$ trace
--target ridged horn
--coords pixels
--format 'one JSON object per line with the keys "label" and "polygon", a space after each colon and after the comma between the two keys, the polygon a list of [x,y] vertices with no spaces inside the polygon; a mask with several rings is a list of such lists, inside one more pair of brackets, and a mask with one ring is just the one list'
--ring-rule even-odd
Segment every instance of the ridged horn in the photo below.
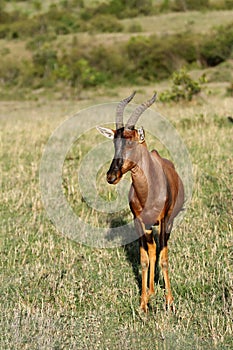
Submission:
{"label": "ridged horn", "polygon": [[123,127],[124,126],[123,121],[123,113],[125,108],[128,103],[132,100],[136,93],[136,91],[134,91],[130,96],[126,98],[119,102],[118,106],[117,104],[116,115],[116,129],[119,129]]}
{"label": "ridged horn", "polygon": [[143,103],[135,109],[135,110],[132,114],[127,122],[125,127],[126,129],[130,129],[134,128],[134,127],[142,113],[148,108],[155,102],[157,93],[155,93],[151,99]]}

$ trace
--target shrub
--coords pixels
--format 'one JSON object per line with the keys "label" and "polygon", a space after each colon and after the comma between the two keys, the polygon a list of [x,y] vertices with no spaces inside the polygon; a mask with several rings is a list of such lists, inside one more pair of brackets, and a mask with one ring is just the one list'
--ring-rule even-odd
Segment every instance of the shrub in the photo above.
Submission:
{"label": "shrub", "polygon": [[46,20],[56,33],[57,34],[67,34],[79,30],[80,26],[80,24],[76,17],[73,13],[68,10],[64,9],[62,10],[58,9],[56,5],[53,5],[46,14],[43,15],[44,19]]}
{"label": "shrub", "polygon": [[139,15],[150,15],[153,11],[152,0],[110,0],[110,2],[103,2],[96,6],[91,8],[89,7],[82,11],[82,19],[89,20],[95,16],[101,14],[108,15],[112,15],[118,18],[126,18],[135,17]]}
{"label": "shrub", "polygon": [[131,63],[131,70],[132,78],[150,81],[156,79],[161,79],[166,78],[170,75],[173,63],[172,58],[166,55],[167,51],[164,47],[161,40],[155,36],[148,38],[141,36],[131,38],[127,44],[127,51],[129,59]]}
{"label": "shrub", "polygon": [[1,24],[5,23],[9,23],[11,21],[11,17],[10,14],[2,9],[1,10],[1,5],[0,8],[0,22]]}
{"label": "shrub", "polygon": [[10,23],[22,20],[26,20],[27,19],[27,15],[19,11],[16,11],[8,12],[4,10],[4,4],[2,7],[1,2],[1,0],[0,1],[0,23]]}
{"label": "shrub", "polygon": [[89,63],[86,59],[82,58],[73,62],[72,66],[67,66],[63,64],[60,66],[56,72],[57,77],[68,82],[72,87],[82,88],[93,87],[98,85],[104,82],[104,77],[102,73],[97,71],[94,67],[91,67]]}
{"label": "shrub", "polygon": [[209,0],[186,0],[187,8],[189,10],[200,10],[205,9],[209,7]]}
{"label": "shrub", "polygon": [[51,77],[54,70],[55,70],[57,63],[57,53],[53,50],[47,47],[42,50],[40,50],[34,54],[33,55],[34,75],[41,78],[45,78],[47,79]]}
{"label": "shrub", "polygon": [[137,76],[145,80],[162,79],[167,78],[176,70],[185,64],[194,62],[198,60],[197,45],[190,34],[180,34],[182,35],[177,35],[159,38],[155,36],[152,36],[148,38],[141,36],[131,38],[127,44],[127,48],[128,56],[133,65],[133,70]]}
{"label": "shrub", "polygon": [[12,38],[16,38],[20,37],[19,33],[24,33],[26,30],[26,26],[28,26],[30,31],[32,26],[33,20],[28,18],[28,16],[18,11],[9,12],[9,13],[5,11],[1,11],[1,7],[0,10],[0,38],[7,38],[11,39]]}
{"label": "shrub", "polygon": [[229,9],[233,9],[233,1],[231,0],[225,0],[225,8],[231,10]]}
{"label": "shrub", "polygon": [[219,29],[203,40],[200,49],[200,58],[202,63],[207,66],[215,66],[229,58],[232,54],[233,50],[233,23],[225,27],[220,27]]}
{"label": "shrub", "polygon": [[89,23],[89,27],[91,31],[102,32],[120,32],[123,30],[123,26],[121,24],[114,16],[110,15],[98,15],[94,17],[93,18]]}
{"label": "shrub", "polygon": [[42,9],[42,3],[40,1],[34,0],[33,2],[33,6],[36,11],[41,11]]}
{"label": "shrub", "polygon": [[133,33],[137,33],[142,32],[142,25],[141,27],[140,23],[133,23],[129,26],[128,31],[128,32]]}
{"label": "shrub", "polygon": [[48,34],[49,33],[54,32],[57,34],[66,34],[82,30],[83,22],[77,18],[77,15],[74,15],[74,13],[64,9],[60,11],[56,6],[52,6],[47,13],[39,14],[31,18],[21,15],[20,16],[15,13],[11,14],[4,20],[0,26],[0,38],[5,38],[5,37],[13,39],[19,38],[32,37],[36,35]]}
{"label": "shrub", "polygon": [[233,97],[233,82],[231,82],[229,86],[228,86],[226,90],[227,96]]}
{"label": "shrub", "polygon": [[62,0],[60,3],[61,7],[65,9],[71,10],[75,7],[76,8],[83,8],[84,6],[84,0],[71,0],[73,1],[67,0]]}
{"label": "shrub", "polygon": [[2,25],[0,25],[0,39],[8,38],[7,37],[9,32],[9,26],[4,24]]}
{"label": "shrub", "polygon": [[173,5],[173,9],[177,11],[198,10],[202,10],[205,9],[209,7],[209,0],[175,0]]}
{"label": "shrub", "polygon": [[0,83],[3,85],[10,86],[19,84],[18,83],[18,79],[20,75],[20,65],[15,63],[15,62],[8,59],[1,59],[0,70],[0,78],[1,76]]}
{"label": "shrub", "polygon": [[42,48],[46,43],[51,42],[56,39],[56,35],[54,34],[46,34],[48,35],[42,34],[38,34],[40,35],[35,35],[32,39],[27,42],[26,47],[27,49],[32,50],[38,50]]}
{"label": "shrub", "polygon": [[31,18],[32,19],[27,19],[21,20],[8,24],[4,24],[0,26],[0,38],[5,38],[14,39],[27,37],[31,36],[32,38],[34,35],[43,34],[47,33],[47,24],[43,19],[39,20]]}
{"label": "shrub", "polygon": [[170,36],[167,37],[169,38],[162,38],[167,44],[167,54],[173,55],[175,61],[175,59],[176,59],[179,65],[179,62],[188,63],[192,63],[197,61],[198,59],[198,46],[200,38],[195,35],[196,34],[191,33],[187,32],[189,33],[181,33]]}
{"label": "shrub", "polygon": [[127,57],[123,51],[118,48],[102,46],[95,48],[90,52],[89,56],[89,60],[90,64],[103,74],[105,76],[105,80],[118,81],[124,77],[127,71],[128,67]]}
{"label": "shrub", "polygon": [[172,84],[173,84],[170,90],[167,90],[161,93],[159,99],[163,102],[175,101],[177,102],[181,100],[190,101],[192,100],[195,95],[199,94],[201,90],[201,85],[200,87],[201,80],[197,81],[193,80],[189,75],[185,69],[182,69],[178,71],[173,73],[172,78]]}
{"label": "shrub", "polygon": [[228,10],[233,9],[233,1],[231,0],[216,0],[212,2],[211,3],[211,9],[218,10]]}

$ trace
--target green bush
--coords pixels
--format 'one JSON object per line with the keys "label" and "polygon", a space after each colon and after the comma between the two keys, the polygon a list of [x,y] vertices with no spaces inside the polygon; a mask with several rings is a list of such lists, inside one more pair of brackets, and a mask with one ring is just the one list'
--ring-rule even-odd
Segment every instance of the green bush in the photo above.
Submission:
{"label": "green bush", "polygon": [[30,18],[26,18],[28,19],[21,20],[8,24],[6,24],[0,25],[0,38],[16,39],[20,38],[29,37],[33,37],[34,35],[43,34],[47,33],[48,25],[43,19],[41,20]]}
{"label": "green bush", "polygon": [[52,42],[56,39],[56,35],[54,34],[38,34],[40,35],[35,35],[32,39],[27,42],[26,47],[28,49],[33,51],[41,49],[47,43]]}
{"label": "green bush", "polygon": [[218,10],[228,10],[233,9],[233,0],[215,0],[213,3],[211,0],[211,9]]}
{"label": "green bush", "polygon": [[200,10],[205,9],[209,7],[209,0],[185,0],[185,1],[187,5],[187,9],[190,10]]}
{"label": "green bush", "polygon": [[1,5],[1,0],[0,1],[0,23],[2,24],[6,23],[10,23],[22,20],[26,20],[27,19],[27,15],[19,11],[13,11],[9,12],[5,11],[4,6]]}
{"label": "green bush", "polygon": [[162,43],[160,39],[155,36],[148,38],[143,37],[145,36],[138,36],[130,39],[126,46],[129,59],[131,63],[131,77],[137,81],[137,79],[149,81],[156,79],[162,79],[168,77],[172,71],[173,62],[171,56],[170,57],[166,55],[167,51],[164,46],[166,46],[166,42]]}
{"label": "green bush", "polygon": [[83,58],[73,61],[72,65],[69,66],[60,62],[60,63],[54,73],[56,79],[67,82],[71,86],[77,88],[83,88],[94,87],[101,84],[105,81],[104,75],[93,67],[90,64],[86,59]]}
{"label": "green bush", "polygon": [[117,49],[113,47],[107,47],[102,46],[95,48],[90,52],[89,56],[89,60],[90,64],[103,74],[105,77],[105,81],[118,82],[120,78],[122,80],[126,76],[129,65],[126,54],[123,51],[123,49]]}
{"label": "green bush", "polygon": [[233,7],[233,0],[225,0],[225,8],[230,10],[231,9],[232,11]]}
{"label": "green bush", "polygon": [[2,25],[0,25],[0,39],[8,38],[7,37],[9,32],[9,26],[4,24]]}
{"label": "green bush", "polygon": [[228,86],[226,90],[227,96],[233,97],[233,82],[231,82],[229,86]]}
{"label": "green bush", "polygon": [[0,6],[0,22],[1,24],[6,23],[7,23],[11,22],[11,18],[10,14],[2,9],[1,8]]}
{"label": "green bush", "polygon": [[137,33],[142,32],[142,25],[141,27],[140,23],[132,23],[128,28],[128,29],[127,31],[131,33]]}
{"label": "green bush", "polygon": [[52,5],[54,6],[51,6],[48,12],[43,15],[44,19],[55,32],[57,34],[67,34],[71,33],[80,29],[81,24],[76,15],[68,10],[64,9],[60,10],[56,5]]}
{"label": "green bush", "polygon": [[62,10],[58,9],[56,6],[52,6],[47,13],[39,14],[31,18],[22,15],[18,16],[17,13],[10,14],[8,19],[5,19],[0,26],[0,38],[4,38],[15,39],[19,38],[32,37],[36,35],[46,35],[49,33],[64,34],[68,34],[74,32],[80,31],[86,28],[84,23],[74,13],[64,9]]}
{"label": "green bush", "polygon": [[195,34],[187,32],[188,33],[181,33],[166,37],[162,38],[163,41],[166,41],[167,53],[168,57],[169,55],[173,56],[174,60],[175,62],[176,60],[179,66],[181,62],[182,63],[187,63],[189,64],[198,61],[198,50],[200,37]]}
{"label": "green bush", "polygon": [[128,57],[133,65],[132,69],[135,73],[138,76],[142,79],[149,81],[155,79],[163,79],[169,77],[171,73],[178,69],[183,65],[188,63],[192,63],[198,60],[198,56],[196,39],[190,34],[183,34],[179,35],[169,36],[160,38],[153,36],[146,38],[143,36],[132,37],[127,44],[126,49],[127,47]]}
{"label": "green bush", "polygon": [[53,72],[56,68],[58,60],[57,57],[57,53],[53,50],[47,47],[42,50],[40,50],[37,52],[33,54],[33,57],[34,75],[40,78],[43,78],[48,79],[52,77]]}
{"label": "green bush", "polygon": [[29,32],[31,29],[33,20],[28,18],[28,16],[18,11],[7,12],[3,10],[2,11],[0,7],[0,39],[5,38],[17,38],[23,35],[19,35],[20,32],[25,33],[26,29],[26,24],[29,28],[28,27]]}
{"label": "green bush", "polygon": [[164,102],[175,101],[177,102],[183,100],[187,101],[191,101],[195,95],[199,94],[201,90],[201,80],[197,81],[193,80],[189,75],[185,69],[182,69],[178,71],[173,73],[172,78],[172,86],[170,90],[167,90],[161,93],[159,97],[160,101]]}
{"label": "green bush", "polygon": [[215,66],[223,62],[227,59],[231,57],[233,50],[233,23],[225,27],[221,27],[206,38],[203,39],[201,44],[200,51],[200,58],[202,63],[207,66]]}
{"label": "green bush", "polygon": [[198,10],[202,10],[205,9],[209,7],[209,0],[175,0],[173,5],[172,8],[177,11]]}
{"label": "green bush", "polygon": [[123,26],[121,24],[114,16],[110,15],[97,15],[90,20],[88,25],[90,29],[89,28],[90,31],[99,32],[120,32],[123,30]]}
{"label": "green bush", "polygon": [[84,8],[84,0],[62,0],[60,3],[61,7],[68,10],[73,10],[73,8]]}
{"label": "green bush", "polygon": [[53,77],[56,81],[60,81],[65,82],[70,86],[76,88],[93,87],[101,84],[105,82],[106,78],[106,74],[99,69],[96,64],[93,64],[88,56],[92,56],[91,51],[88,55],[77,47],[73,47],[69,52],[64,51],[63,54],[59,56],[56,66],[53,73]]}
{"label": "green bush", "polygon": [[110,2],[103,2],[93,7],[89,7],[85,8],[82,12],[82,19],[89,20],[95,16],[102,14],[103,15],[112,15],[118,18],[127,18],[136,17],[139,15],[152,15],[154,7],[152,5],[152,0],[110,0]]}
{"label": "green bush", "polygon": [[20,63],[16,64],[15,61],[14,61],[4,58],[5,59],[1,59],[0,70],[0,78],[1,76],[0,83],[4,86],[8,86],[17,85],[20,74]]}
{"label": "green bush", "polygon": [[79,86],[83,88],[96,86],[102,83],[103,83],[104,79],[103,75],[95,69],[91,67],[88,61],[84,59],[79,59],[76,63],[73,68],[72,81],[73,86]]}

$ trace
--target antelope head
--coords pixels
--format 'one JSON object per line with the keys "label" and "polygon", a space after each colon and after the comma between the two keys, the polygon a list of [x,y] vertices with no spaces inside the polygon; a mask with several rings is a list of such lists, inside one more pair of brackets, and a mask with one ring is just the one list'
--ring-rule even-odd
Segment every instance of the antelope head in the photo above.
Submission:
{"label": "antelope head", "polygon": [[139,149],[145,142],[145,137],[143,128],[135,129],[135,126],[138,120],[142,113],[154,103],[156,98],[156,94],[154,94],[152,98],[146,102],[137,107],[130,117],[124,127],[123,118],[123,113],[126,106],[133,98],[136,92],[133,92],[130,96],[122,100],[118,105],[116,111],[116,128],[115,130],[103,127],[97,127],[97,130],[103,135],[108,138],[113,140],[115,150],[115,154],[109,169],[107,173],[107,180],[109,184],[117,184],[120,180],[123,174],[132,169],[137,162],[140,154]]}

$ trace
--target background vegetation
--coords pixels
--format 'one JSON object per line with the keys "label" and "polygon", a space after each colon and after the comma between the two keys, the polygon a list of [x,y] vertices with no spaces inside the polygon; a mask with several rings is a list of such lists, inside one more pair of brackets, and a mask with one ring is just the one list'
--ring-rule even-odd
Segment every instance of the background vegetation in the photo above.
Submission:
{"label": "background vegetation", "polygon": [[[18,2],[6,1],[1,2],[2,11],[0,17],[0,37],[2,41],[0,73],[1,77],[0,87],[6,96],[6,91],[22,90],[29,87],[30,89],[49,88],[70,89],[70,93],[78,94],[84,88],[100,86],[116,86],[120,84],[144,84],[165,79],[177,70],[185,66],[189,69],[195,67],[201,68],[214,67],[232,58],[233,42],[233,28],[232,15],[233,11],[206,12],[207,21],[211,15],[218,19],[213,27],[206,32],[200,23],[198,32],[191,30],[195,23],[187,9],[203,10],[216,8],[217,2],[210,6],[209,1],[166,1],[157,3],[149,0],[115,1],[101,2],[91,6],[80,1],[68,1],[54,2],[45,10],[40,2],[33,2],[33,7],[14,8]],[[181,20],[182,27],[169,34],[169,14],[173,11],[182,11],[178,7],[179,3],[185,4],[186,12]],[[151,28],[147,32],[146,25],[146,16],[154,14],[167,18],[163,31],[159,33]],[[17,56],[15,43],[21,43],[21,55]],[[230,2],[225,0],[220,8],[228,9]],[[145,18],[144,23],[136,22],[137,18]],[[133,17],[130,24],[125,17]],[[116,39],[120,32],[121,36],[116,45]],[[84,40],[84,34],[88,35],[88,40]],[[163,13],[169,12],[167,17]]]}
{"label": "background vegetation", "polygon": [[[2,173],[2,228],[0,236],[0,296],[0,349],[7,349],[153,349],[229,349],[233,347],[232,311],[233,307],[232,262],[233,215],[232,206],[232,113],[233,109],[232,88],[232,1],[217,0],[201,1],[138,1],[86,1],[76,0],[17,1],[0,1],[0,116],[2,139],[1,155]],[[143,315],[139,309],[140,281],[140,268],[137,242],[115,249],[94,249],[78,244],[61,235],[48,219],[42,205],[39,184],[39,166],[44,147],[54,129],[67,118],[83,108],[98,103],[120,100],[134,90],[138,91],[134,101],[138,104],[157,90],[160,99],[154,107],[172,122],[188,148],[193,165],[194,188],[192,201],[182,224],[173,231],[170,240],[170,274],[177,310],[175,314],[164,310],[163,288],[161,278],[156,288],[156,296],[151,300],[149,315]],[[95,226],[109,218],[101,217],[84,203],[78,190],[77,170],[85,155],[102,136],[92,132],[73,145],[66,157],[63,169],[64,190],[69,201],[82,218]],[[107,199],[115,196],[114,188],[105,184],[106,164],[99,173],[98,184],[102,195]],[[169,156],[163,145],[147,135],[149,148],[157,148],[162,155]]]}

